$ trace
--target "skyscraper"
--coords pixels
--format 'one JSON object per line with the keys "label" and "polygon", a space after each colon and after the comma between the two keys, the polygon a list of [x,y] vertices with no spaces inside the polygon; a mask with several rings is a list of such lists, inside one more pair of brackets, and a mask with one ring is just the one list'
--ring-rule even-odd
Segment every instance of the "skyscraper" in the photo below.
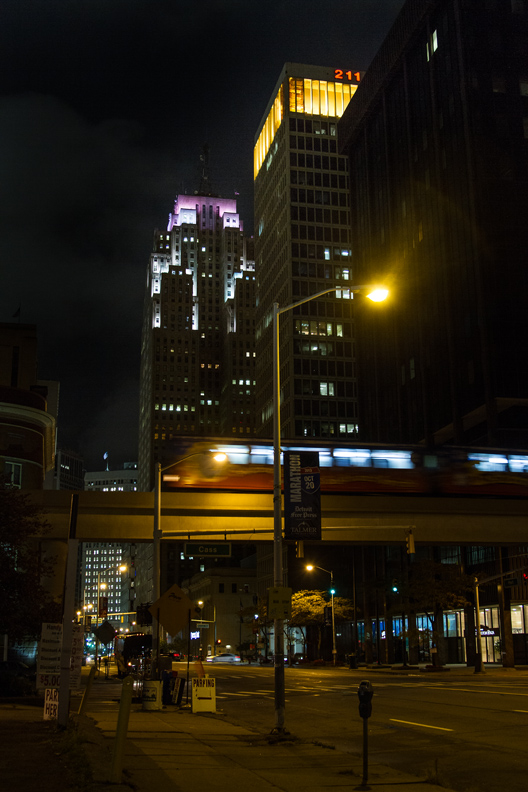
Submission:
{"label": "skyscraper", "polygon": [[166,464],[178,456],[177,438],[184,436],[237,436],[253,434],[254,411],[252,405],[255,387],[254,322],[255,277],[251,243],[244,239],[242,222],[237,211],[236,200],[209,195],[177,195],[166,231],[156,232],[148,269],[143,321],[141,360],[139,453],[139,490],[152,490],[154,465],[158,461]]}
{"label": "skyscraper", "polygon": [[358,427],[351,283],[353,279],[351,260],[349,185],[346,159],[338,153],[337,122],[356,90],[360,74],[347,70],[286,63],[279,78],[256,134],[254,152],[255,202],[255,254],[258,296],[256,338],[257,364],[257,425],[260,436],[271,437],[273,416],[272,305],[276,301],[283,306],[334,286],[336,292],[286,313],[281,319],[281,411],[282,431],[284,438],[320,438],[350,440],[356,436]]}
{"label": "skyscraper", "polygon": [[394,279],[394,297],[388,310],[372,319],[362,311],[358,344],[364,344],[359,384],[365,388],[362,411],[371,441],[526,447],[528,443],[528,372],[522,349],[527,334],[528,162],[528,2],[472,2],[407,0],[339,125],[340,144],[350,156],[354,261],[361,278],[370,279],[385,275]]}

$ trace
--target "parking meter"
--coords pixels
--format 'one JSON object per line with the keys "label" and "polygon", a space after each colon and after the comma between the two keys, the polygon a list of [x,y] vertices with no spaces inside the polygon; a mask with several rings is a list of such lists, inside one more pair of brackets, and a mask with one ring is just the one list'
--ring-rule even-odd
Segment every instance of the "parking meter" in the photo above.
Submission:
{"label": "parking meter", "polygon": [[373,689],[370,681],[366,680],[360,682],[358,690],[359,706],[359,716],[365,719],[369,718],[372,712],[372,705]]}

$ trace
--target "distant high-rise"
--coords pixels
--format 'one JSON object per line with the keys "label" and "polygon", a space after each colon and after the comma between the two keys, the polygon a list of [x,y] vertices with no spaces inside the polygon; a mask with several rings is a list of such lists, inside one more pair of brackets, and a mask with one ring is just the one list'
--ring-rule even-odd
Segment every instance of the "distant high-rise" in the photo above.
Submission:
{"label": "distant high-rise", "polygon": [[255,351],[254,346],[255,273],[251,241],[245,239],[235,200],[209,195],[178,195],[165,232],[156,232],[148,269],[143,321],[141,362],[139,452],[139,490],[146,491],[153,489],[154,463],[162,461],[166,464],[178,456],[177,438],[188,436],[250,436],[254,434]]}
{"label": "distant high-rise", "polygon": [[[84,609],[86,617],[95,618],[97,607],[97,585],[105,584],[104,590],[100,591],[100,595],[108,600],[108,614],[112,614],[109,619],[120,629],[132,621],[131,612],[135,607],[135,599],[136,569],[135,564],[136,546],[129,543],[82,542],[79,548],[79,567],[77,589],[78,610]],[[89,492],[137,492],[137,463],[125,463],[122,468],[114,470],[104,470],[84,473],[84,489]]]}
{"label": "distant high-rise", "polygon": [[354,278],[351,255],[349,184],[346,158],[338,154],[337,123],[355,92],[360,74],[347,70],[288,63],[284,67],[256,134],[254,154],[255,202],[255,255],[258,296],[256,337],[257,365],[257,423],[260,436],[272,437],[273,398],[272,383],[273,376],[272,307],[275,300],[283,306],[336,285],[336,292],[285,313],[281,319],[281,411],[282,433],[285,438],[317,438],[351,440],[357,436],[358,427],[352,295],[349,288]]}

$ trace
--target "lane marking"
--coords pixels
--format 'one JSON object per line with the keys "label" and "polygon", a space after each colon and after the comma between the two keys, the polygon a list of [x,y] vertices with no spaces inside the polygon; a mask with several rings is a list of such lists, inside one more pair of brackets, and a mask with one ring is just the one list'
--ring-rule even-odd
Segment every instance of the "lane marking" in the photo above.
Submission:
{"label": "lane marking", "polygon": [[522,710],[513,710],[513,712],[524,713],[528,714],[528,711]]}
{"label": "lane marking", "polygon": [[528,693],[523,693],[509,692],[493,690],[478,690],[458,688],[452,689],[457,692],[482,693],[487,695],[491,694],[496,695],[524,696],[524,697],[528,696]]}
{"label": "lane marking", "polygon": [[454,731],[453,729],[441,727],[433,726],[425,724],[417,723],[413,722],[409,722],[397,719],[392,719],[392,718],[388,720],[409,725],[413,725],[425,728],[447,731]]}
{"label": "lane marking", "polygon": [[227,693],[224,695],[235,696],[245,696],[250,695],[252,694],[237,692],[229,692],[231,693]]}

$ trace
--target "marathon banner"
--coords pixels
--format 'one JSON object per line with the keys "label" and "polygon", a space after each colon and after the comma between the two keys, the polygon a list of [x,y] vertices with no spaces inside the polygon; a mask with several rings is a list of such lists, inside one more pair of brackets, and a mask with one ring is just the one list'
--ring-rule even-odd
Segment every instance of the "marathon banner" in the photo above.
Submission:
{"label": "marathon banner", "polygon": [[321,509],[319,456],[318,452],[302,452],[290,451],[283,454],[284,464],[284,538],[294,540],[321,539]]}

